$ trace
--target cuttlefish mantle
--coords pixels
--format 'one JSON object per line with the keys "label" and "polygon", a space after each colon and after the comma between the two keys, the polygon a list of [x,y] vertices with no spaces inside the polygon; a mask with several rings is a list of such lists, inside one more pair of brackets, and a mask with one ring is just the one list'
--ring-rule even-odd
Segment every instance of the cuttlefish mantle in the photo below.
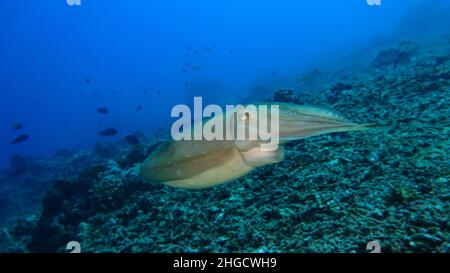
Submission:
{"label": "cuttlefish mantle", "polygon": [[[346,121],[343,117],[330,111],[319,108],[285,103],[273,103],[279,106],[279,136],[280,144],[277,149],[270,151],[261,148],[261,142],[252,140],[245,141],[221,140],[182,140],[178,141],[170,140],[163,143],[152,152],[142,164],[141,174],[146,181],[156,183],[162,183],[169,186],[182,188],[199,189],[211,187],[227,183],[242,177],[258,167],[279,162],[284,158],[283,144],[291,141],[329,133],[367,130],[373,124],[357,124]],[[245,118],[252,119],[258,113],[250,112],[244,112]],[[225,120],[234,116],[226,114],[224,118]]]}

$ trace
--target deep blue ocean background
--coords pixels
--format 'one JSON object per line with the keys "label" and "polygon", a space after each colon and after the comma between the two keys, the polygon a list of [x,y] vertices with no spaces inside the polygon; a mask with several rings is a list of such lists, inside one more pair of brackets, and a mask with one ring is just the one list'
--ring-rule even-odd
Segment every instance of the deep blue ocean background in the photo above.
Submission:
{"label": "deep blue ocean background", "polygon": [[[366,0],[231,0],[224,1],[122,0],[81,0],[81,5],[68,5],[67,0],[2,0],[0,9],[0,252],[67,252],[67,242],[79,241],[82,252],[202,252],[224,253],[321,252],[365,253],[372,242],[380,243],[382,252],[450,252],[450,121],[450,0],[380,0],[381,5],[370,6]],[[283,144],[284,160],[261,166],[227,184],[198,190],[170,187],[165,183],[153,183],[147,176],[190,174],[198,167],[226,166],[220,156],[199,158],[187,151],[159,174],[146,159],[172,160],[174,155],[164,145],[172,124],[171,109],[178,104],[193,105],[193,96],[203,96],[203,104],[238,104],[264,102],[289,103],[321,107],[357,124],[375,124],[370,130],[319,135]]]}
{"label": "deep blue ocean background", "polygon": [[[174,1],[120,0],[98,1],[81,0],[81,6],[69,6],[65,0],[24,1],[4,0],[0,7],[0,168],[8,167],[11,155],[18,154],[46,158],[59,149],[82,149],[104,141],[115,141],[125,134],[137,131],[150,134],[170,123],[170,108],[179,103],[192,103],[192,95],[202,95],[205,103],[236,103],[264,98],[267,94],[255,91],[254,85],[268,85],[314,67],[318,63],[329,67],[355,50],[366,46],[377,37],[423,34],[439,30],[440,25],[433,25],[435,9],[442,10],[450,1],[383,0],[381,6],[369,6],[365,0],[339,1],[326,0],[314,1],[270,1]],[[111,138],[100,137],[97,132],[110,127],[118,128],[119,134]],[[9,143],[22,132],[31,135],[28,141],[15,145]],[[415,11],[420,17],[408,18],[408,11],[420,2],[423,7]],[[109,115],[100,115],[95,111],[99,107],[108,107]],[[24,128],[18,132],[11,129],[12,123],[22,123]],[[143,110],[135,111],[140,104]]]}

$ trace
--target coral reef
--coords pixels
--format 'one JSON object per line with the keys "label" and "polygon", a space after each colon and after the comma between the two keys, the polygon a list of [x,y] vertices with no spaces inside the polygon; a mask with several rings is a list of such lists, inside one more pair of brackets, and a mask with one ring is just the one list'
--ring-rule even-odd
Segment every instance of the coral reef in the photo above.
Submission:
{"label": "coral reef", "polygon": [[412,56],[416,53],[418,46],[415,42],[409,41],[403,41],[399,43],[398,47],[385,49],[380,51],[377,56],[373,62],[374,67],[379,68],[389,66],[396,66],[400,64],[404,64],[411,61]]}
{"label": "coral reef", "polygon": [[[49,189],[51,189],[53,183],[61,177],[67,177],[75,175],[92,164],[100,163],[105,161],[105,152],[98,149],[99,145],[95,145],[92,149],[79,151],[60,150],[56,152],[52,158],[44,160],[20,155],[12,155],[10,162],[10,169],[5,171],[0,171],[0,229],[9,225],[23,218],[31,218],[36,217],[41,208],[41,202]],[[100,146],[105,147],[113,147],[108,150],[108,158],[115,157],[126,156],[124,151],[128,151],[128,145],[109,144]],[[132,150],[129,154],[133,155]]]}
{"label": "coral reef", "polygon": [[[378,122],[379,128],[370,131],[319,136],[290,143],[286,148],[286,159],[278,164],[263,167],[230,184],[204,190],[175,189],[158,184],[145,183],[139,175],[140,161],[158,145],[141,145],[119,150],[112,158],[92,162],[80,172],[55,181],[42,201],[42,211],[38,218],[22,219],[0,235],[1,251],[63,252],[67,241],[79,240],[83,252],[365,252],[368,241],[379,240],[383,252],[450,252],[449,216],[450,211],[449,170],[449,126],[450,50],[447,42],[435,42],[430,46],[408,41],[389,51],[381,50],[374,62],[376,67],[353,76],[326,83],[330,87],[315,95],[280,89],[273,97],[277,100],[317,105],[329,105],[355,122]],[[79,152],[63,162],[78,162],[76,156],[84,158],[83,152]]]}
{"label": "coral reef", "polygon": [[294,90],[280,89],[274,94],[274,101],[281,102],[287,102],[294,103],[298,103],[298,99],[294,96]]}

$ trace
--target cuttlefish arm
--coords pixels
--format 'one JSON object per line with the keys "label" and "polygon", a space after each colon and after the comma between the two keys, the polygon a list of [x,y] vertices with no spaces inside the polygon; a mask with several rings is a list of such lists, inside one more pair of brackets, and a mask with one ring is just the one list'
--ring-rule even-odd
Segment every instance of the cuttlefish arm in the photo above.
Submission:
{"label": "cuttlefish arm", "polygon": [[340,115],[332,111],[315,107],[306,106],[284,103],[280,103],[279,126],[280,141],[285,142],[331,133],[341,132],[358,131],[366,130],[377,125],[373,123],[367,124],[358,124],[350,122]]}
{"label": "cuttlefish arm", "polygon": [[[162,144],[142,163],[141,174],[146,181],[165,184],[174,187],[197,189],[212,187],[238,179],[258,167],[279,162],[284,158],[283,146],[273,151],[262,150],[259,143],[254,141],[247,141],[215,140],[211,141],[203,140],[187,140],[175,141],[171,140]],[[284,144],[290,141],[329,133],[367,130],[372,124],[361,125],[345,121],[342,117],[332,112],[318,108],[282,103],[276,103],[279,107],[279,129],[280,143]],[[250,113],[250,119],[256,113]]]}

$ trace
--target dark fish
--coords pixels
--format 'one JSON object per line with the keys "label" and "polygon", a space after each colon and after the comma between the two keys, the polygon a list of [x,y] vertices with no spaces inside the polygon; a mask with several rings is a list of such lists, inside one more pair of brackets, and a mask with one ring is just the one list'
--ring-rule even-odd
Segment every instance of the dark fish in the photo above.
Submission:
{"label": "dark fish", "polygon": [[29,135],[25,134],[23,135],[21,135],[15,138],[11,143],[12,144],[16,144],[21,143],[29,139]]}
{"label": "dark fish", "polygon": [[102,136],[113,136],[117,134],[118,132],[117,130],[113,128],[108,128],[110,129],[106,129],[100,132],[99,135]]}
{"label": "dark fish", "polygon": [[182,69],[182,72],[185,73],[188,71],[186,69]]}
{"label": "dark fish", "polygon": [[124,139],[131,145],[139,145],[140,143],[139,139],[135,136],[131,134],[124,136]]}
{"label": "dark fish", "polygon": [[13,130],[19,130],[23,128],[23,125],[20,123],[13,123],[11,127],[12,127]]}
{"label": "dark fish", "polygon": [[143,109],[143,106],[142,105],[138,105],[136,108],[136,111],[139,111]]}
{"label": "dark fish", "polygon": [[88,85],[91,81],[91,80],[88,76],[86,79],[85,77],[85,81]]}
{"label": "dark fish", "polygon": [[104,114],[108,114],[109,112],[109,110],[105,107],[101,107],[96,110],[98,113]]}

